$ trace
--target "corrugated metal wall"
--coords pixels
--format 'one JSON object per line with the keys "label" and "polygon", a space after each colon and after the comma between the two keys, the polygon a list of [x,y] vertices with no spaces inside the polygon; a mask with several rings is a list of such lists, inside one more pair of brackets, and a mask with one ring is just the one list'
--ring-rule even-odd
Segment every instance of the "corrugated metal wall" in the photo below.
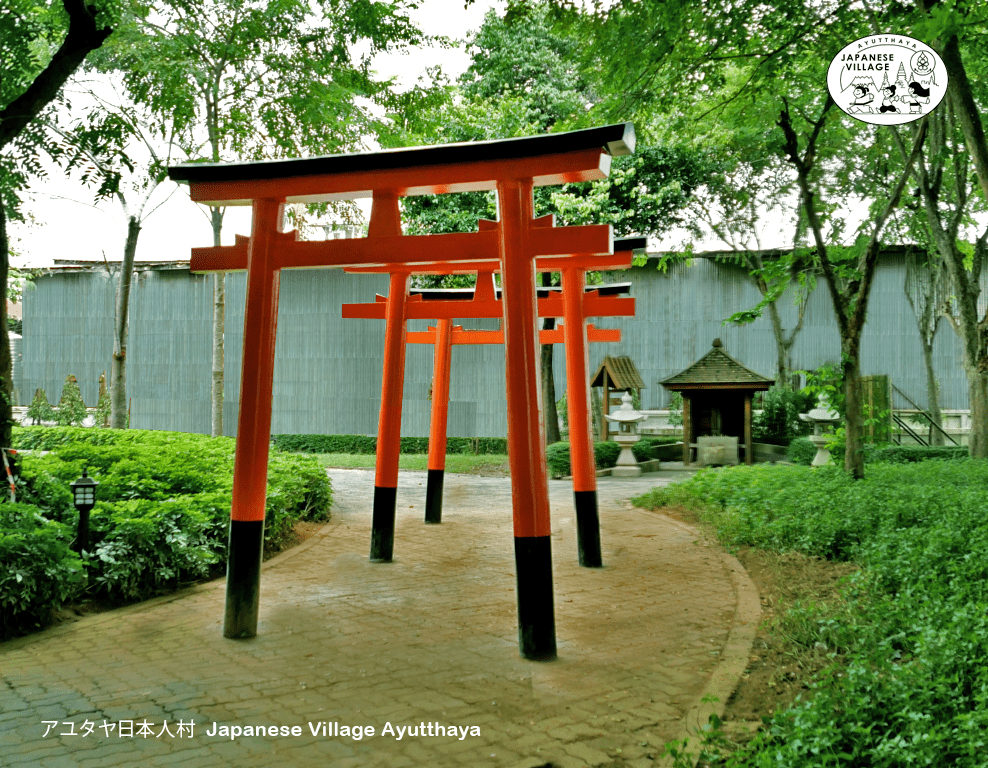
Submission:
{"label": "corrugated metal wall", "polygon": [[[740,310],[754,307],[762,297],[743,268],[703,258],[671,266],[665,275],[651,266],[610,274],[609,278],[632,281],[632,295],[637,298],[635,320],[599,320],[600,327],[622,327],[624,341],[591,346],[591,363],[597,367],[605,354],[632,356],[648,388],[642,397],[644,408],[664,408],[670,396],[657,382],[677,373],[708,352],[713,338],[721,338],[727,353],[755,372],[774,378],[776,370],[776,345],[768,314],[746,326],[722,325],[723,320]],[[875,275],[861,347],[863,374],[889,374],[891,382],[922,406],[927,404],[926,377],[915,316],[904,294],[905,265],[901,260],[890,258],[882,260]],[[808,370],[840,359],[840,338],[828,288],[822,277],[809,299],[802,328],[791,351],[792,368]],[[941,321],[934,346],[934,362],[940,385],[940,406],[945,409],[968,409],[967,383],[961,365],[961,343],[946,321]],[[798,315],[791,290],[778,303],[783,327],[789,331],[796,326]]]}
{"label": "corrugated metal wall", "polygon": [[[375,293],[387,293],[387,276],[346,274],[340,270],[288,270],[282,273],[274,390],[272,433],[374,434],[377,428],[384,331],[383,320],[341,320],[341,304],[373,301]],[[591,374],[606,354],[631,355],[646,382],[643,407],[664,408],[669,396],[657,382],[682,370],[708,351],[712,339],[720,336],[729,354],[762,375],[775,376],[775,344],[768,317],[741,328],[721,324],[731,313],[754,306],[761,297],[743,269],[702,258],[660,274],[651,265],[610,276],[632,282],[638,317],[596,320],[598,327],[621,327],[624,342],[590,345]],[[212,278],[172,269],[142,271],[135,281],[131,300],[128,381],[134,427],[208,433]],[[52,403],[58,402],[66,374],[77,375],[86,404],[96,404],[99,373],[108,372],[112,348],[113,286],[106,274],[65,272],[44,275],[24,297],[23,392],[27,402],[37,387],[44,387]],[[889,374],[893,383],[922,405],[926,403],[925,376],[914,317],[903,293],[904,265],[888,259],[876,275],[862,347],[864,374]],[[455,436],[505,436],[504,349],[493,346],[456,346],[453,352],[449,433]],[[794,368],[808,368],[839,359],[839,338],[828,293],[822,280],[809,301],[804,326],[791,353]],[[246,274],[238,273],[227,276],[225,432],[234,436],[238,411]],[[402,434],[418,436],[428,435],[432,362],[432,346],[411,344],[407,349]],[[960,344],[948,324],[942,323],[935,352],[943,408],[967,409],[967,389],[960,363]],[[557,398],[565,394],[565,355],[559,346],[555,360]],[[788,296],[779,302],[785,328],[795,326],[796,310]],[[497,328],[497,321],[462,321],[464,327]],[[412,321],[410,330],[425,329],[428,321]]]}

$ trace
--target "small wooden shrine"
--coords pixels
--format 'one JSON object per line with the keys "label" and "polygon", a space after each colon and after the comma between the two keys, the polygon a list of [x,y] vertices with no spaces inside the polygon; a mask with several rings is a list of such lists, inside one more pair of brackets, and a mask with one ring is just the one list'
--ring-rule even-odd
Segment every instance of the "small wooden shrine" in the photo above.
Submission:
{"label": "small wooden shrine", "polygon": [[[683,398],[683,464],[690,465],[693,448],[697,448],[701,438],[718,437],[734,437],[744,450],[745,464],[753,464],[752,417],[752,397],[755,392],[768,390],[775,382],[750,370],[725,352],[721,340],[716,338],[709,352],[686,369],[660,383],[668,390],[681,393]],[[717,463],[737,463],[736,459]]]}

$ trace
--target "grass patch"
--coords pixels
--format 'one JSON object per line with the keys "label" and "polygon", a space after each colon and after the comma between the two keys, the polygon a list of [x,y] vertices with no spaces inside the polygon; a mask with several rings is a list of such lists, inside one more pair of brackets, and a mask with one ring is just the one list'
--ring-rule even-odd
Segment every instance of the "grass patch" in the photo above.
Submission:
{"label": "grass patch", "polygon": [[[456,473],[491,475],[508,475],[508,459],[506,455],[483,454],[479,455],[465,454],[448,454],[445,463],[447,472]],[[308,454],[327,468],[375,468],[376,456],[367,454],[322,453],[320,454]],[[428,469],[428,454],[399,454],[399,470],[419,470],[424,471]]]}
{"label": "grass patch", "polygon": [[825,648],[828,663],[818,671],[804,696],[766,718],[762,729],[743,749],[723,753],[712,764],[732,766],[878,766],[923,765],[983,766],[988,740],[988,556],[988,462],[969,460],[873,465],[864,480],[854,481],[837,468],[741,467],[701,472],[691,479],[637,498],[635,504],[651,508],[677,504],[692,510],[715,531],[720,542],[740,552],[747,548],[861,566],[826,602],[798,601],[774,620],[774,629],[789,647]]}

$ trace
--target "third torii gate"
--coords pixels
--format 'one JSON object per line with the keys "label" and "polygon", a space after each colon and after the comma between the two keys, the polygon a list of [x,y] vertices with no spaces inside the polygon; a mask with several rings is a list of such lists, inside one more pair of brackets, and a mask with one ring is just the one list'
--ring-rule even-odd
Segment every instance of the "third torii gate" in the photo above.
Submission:
{"label": "third torii gate", "polygon": [[[541,418],[534,260],[537,256],[579,253],[609,254],[612,250],[610,226],[534,228],[533,186],[605,179],[613,156],[634,151],[634,126],[625,123],[598,128],[516,139],[254,163],[185,164],[169,168],[170,179],[189,183],[192,201],[213,206],[252,205],[251,238],[239,238],[235,246],[193,250],[191,272],[247,270],[243,355],[228,559],[224,636],[232,638],[253,637],[257,630],[280,269],[499,260],[502,272],[506,375],[520,651],[528,659],[550,659],[556,656],[548,491],[545,469],[545,442]],[[398,201],[401,196],[496,189],[500,215],[495,229],[465,234],[402,236]],[[367,238],[306,242],[283,230],[284,204],[369,197],[373,200]],[[405,300],[389,303],[390,324],[405,331]],[[408,274],[392,274],[391,295],[408,295]],[[401,401],[401,391],[381,390],[385,408]],[[403,356],[403,342],[392,353]]]}

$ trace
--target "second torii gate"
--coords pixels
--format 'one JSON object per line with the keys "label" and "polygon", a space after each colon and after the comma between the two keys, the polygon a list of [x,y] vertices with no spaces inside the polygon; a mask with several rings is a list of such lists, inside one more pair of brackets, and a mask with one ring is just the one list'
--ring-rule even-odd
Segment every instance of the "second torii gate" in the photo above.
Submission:
{"label": "second torii gate", "polygon": [[[255,636],[257,629],[280,269],[499,259],[502,271],[506,374],[520,652],[528,659],[553,659],[556,655],[548,493],[540,402],[534,260],[536,256],[582,253],[609,254],[612,250],[610,226],[533,228],[533,186],[605,179],[612,155],[630,154],[635,144],[633,125],[626,123],[598,128],[516,139],[254,163],[188,164],[168,168],[171,180],[189,182],[192,201],[213,206],[252,205],[252,235],[233,246],[194,250],[191,272],[247,269],[243,354],[228,558],[224,636],[234,638]],[[402,195],[497,190],[500,217],[495,230],[451,235],[402,236],[398,201]],[[284,204],[369,197],[374,199],[367,238],[300,243],[296,234],[283,232]],[[404,333],[409,274],[391,275],[391,295],[402,295],[402,301],[389,302],[389,323]],[[381,388],[385,408],[401,402],[401,392]],[[402,356],[405,345],[400,343],[394,353]]]}
{"label": "second torii gate", "polygon": [[[630,267],[634,250],[646,247],[646,238],[634,237],[614,241],[615,255],[604,257],[580,253],[567,258],[551,257],[536,259],[536,272],[559,271],[563,276],[562,297],[552,295],[538,300],[539,317],[564,317],[561,341],[566,343],[567,377],[567,400],[570,418],[570,443],[576,513],[579,563],[588,568],[602,565],[596,485],[596,472],[590,423],[588,339],[587,316],[634,316],[634,299],[600,296],[598,291],[586,292],[585,273],[591,269],[625,269]],[[446,406],[448,399],[451,339],[439,335],[447,332],[452,318],[501,317],[493,282],[494,262],[468,263],[348,268],[349,273],[403,273],[409,269],[416,274],[444,274],[477,272],[476,287],[467,300],[422,301],[420,296],[406,297],[415,301],[407,306],[406,318],[438,319],[433,378],[441,384],[433,389],[426,504],[426,522],[440,522],[446,439]],[[393,476],[396,484],[400,438],[401,402],[385,412],[383,403],[379,429],[375,487],[381,487]],[[379,504],[375,500],[371,550],[371,560],[388,561],[393,557],[395,506]],[[343,318],[389,318],[389,303],[407,299],[390,294],[373,304],[347,304],[342,307]],[[404,378],[404,356],[385,355],[384,382]],[[491,332],[471,331],[468,343],[496,343],[496,336],[484,336]],[[386,327],[386,343],[401,344],[397,330]],[[535,227],[552,227],[552,215],[534,220]],[[480,221],[480,231],[491,228],[495,222]]]}

